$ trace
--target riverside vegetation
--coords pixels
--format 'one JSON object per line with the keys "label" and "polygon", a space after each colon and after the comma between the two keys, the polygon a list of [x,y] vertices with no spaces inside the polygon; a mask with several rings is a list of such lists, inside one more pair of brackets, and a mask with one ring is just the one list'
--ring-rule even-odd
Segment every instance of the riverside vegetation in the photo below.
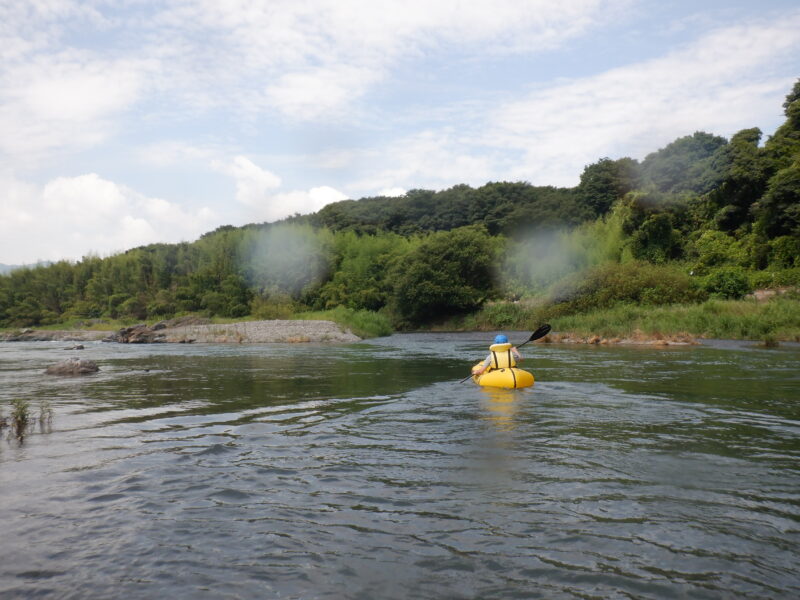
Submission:
{"label": "riverside vegetation", "polygon": [[[555,330],[609,336],[688,334],[697,336],[800,341],[800,81],[797,81],[783,104],[786,120],[762,145],[758,128],[742,130],[728,139],[699,131],[680,138],[641,160],[603,158],[585,168],[575,188],[538,187],[525,182],[492,182],[476,189],[462,184],[443,191],[413,190],[398,198],[378,197],[336,202],[311,215],[296,215],[280,222],[221,227],[191,243],[146,245],[110,257],[86,256],[81,260],[20,269],[0,277],[0,328],[47,327],[92,323],[118,324],[198,313],[219,320],[252,319],[323,318],[337,321],[362,336],[384,335],[395,329],[531,329],[547,319]],[[745,298],[756,289],[777,292],[767,301]]]}
{"label": "riverside vegetation", "polygon": [[39,408],[38,417],[32,412],[29,400],[17,398],[10,401],[11,411],[10,417],[6,418],[3,414],[2,409],[2,405],[0,405],[0,435],[7,426],[9,429],[9,437],[14,437],[22,444],[26,435],[32,431],[34,426],[38,423],[41,431],[44,432],[48,430],[52,423],[53,417],[53,410],[48,400],[42,399],[39,403]]}

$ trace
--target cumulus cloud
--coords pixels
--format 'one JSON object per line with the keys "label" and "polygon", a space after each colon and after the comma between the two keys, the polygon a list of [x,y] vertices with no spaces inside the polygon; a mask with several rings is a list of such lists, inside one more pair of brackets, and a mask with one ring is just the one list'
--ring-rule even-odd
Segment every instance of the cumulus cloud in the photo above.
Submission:
{"label": "cumulus cloud", "polygon": [[218,160],[212,161],[212,166],[219,171],[232,177],[236,184],[236,200],[242,204],[255,208],[261,206],[272,190],[280,187],[281,183],[280,177],[256,165],[250,160],[243,156],[236,156],[232,161],[225,162]]}
{"label": "cumulus cloud", "polygon": [[[194,239],[217,224],[219,217],[207,208],[189,211],[175,204],[159,198],[148,197],[126,187],[104,179],[95,174],[87,174],[76,177],[59,177],[42,186],[31,184],[8,175],[0,176],[0,187],[5,191],[3,217],[0,221],[0,262],[10,264],[29,263],[41,260],[77,259],[90,252],[106,255],[141,245],[156,242],[176,242]],[[50,249],[42,254],[41,247]]]}
{"label": "cumulus cloud", "polygon": [[281,185],[281,178],[269,171],[260,167],[244,156],[238,156],[228,161],[215,160],[212,164],[215,169],[233,178],[236,186],[236,200],[248,209],[245,218],[247,220],[275,221],[297,213],[304,214],[316,211],[329,203],[348,198],[345,194],[329,186],[314,187],[307,191],[291,191],[277,192]]}

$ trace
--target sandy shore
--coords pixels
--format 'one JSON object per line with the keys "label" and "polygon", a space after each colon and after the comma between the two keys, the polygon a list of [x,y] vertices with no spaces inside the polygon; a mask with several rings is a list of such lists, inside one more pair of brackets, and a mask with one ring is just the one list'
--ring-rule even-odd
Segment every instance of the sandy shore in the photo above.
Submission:
{"label": "sandy shore", "polygon": [[[333,321],[311,320],[269,320],[267,321],[251,321],[226,324],[210,324],[202,323],[180,324],[174,327],[172,321],[150,327],[141,326],[145,335],[140,337],[137,343],[301,343],[305,342],[326,343],[353,343],[361,340],[349,330],[345,331]],[[0,333],[0,341],[51,341],[78,342],[103,340],[108,341],[124,341],[119,338],[119,332],[87,330],[73,330],[67,331],[22,329],[14,332]]]}

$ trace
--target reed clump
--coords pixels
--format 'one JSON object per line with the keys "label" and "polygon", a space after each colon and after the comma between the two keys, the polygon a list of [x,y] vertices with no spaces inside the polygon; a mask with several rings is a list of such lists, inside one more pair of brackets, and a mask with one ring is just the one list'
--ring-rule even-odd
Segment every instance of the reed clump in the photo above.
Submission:
{"label": "reed clump", "polygon": [[11,433],[21,440],[27,431],[30,420],[30,404],[26,399],[17,399],[12,400],[11,427]]}
{"label": "reed clump", "polygon": [[40,400],[38,406],[38,415],[34,413],[31,404],[28,400],[19,398],[11,400],[11,413],[9,417],[5,417],[0,409],[0,431],[5,428],[9,428],[9,436],[17,438],[20,442],[24,441],[25,436],[38,424],[42,432],[49,431],[52,423],[54,413],[51,405],[49,401],[45,399]]}

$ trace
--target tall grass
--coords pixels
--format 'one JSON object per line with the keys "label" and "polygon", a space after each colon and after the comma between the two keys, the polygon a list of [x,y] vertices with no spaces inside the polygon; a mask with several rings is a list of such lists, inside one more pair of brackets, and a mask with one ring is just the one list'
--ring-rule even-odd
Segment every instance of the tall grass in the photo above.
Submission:
{"label": "tall grass", "polygon": [[293,318],[300,319],[325,320],[331,320],[344,327],[349,329],[356,335],[363,338],[379,337],[389,335],[394,331],[388,318],[381,313],[365,310],[356,310],[340,306],[333,309],[322,311],[312,311],[294,314]]}
{"label": "tall grass", "polygon": [[800,341],[800,300],[776,298],[762,303],[751,300],[709,300],[699,304],[687,304],[656,306],[640,306],[629,304],[621,304],[609,308],[592,310],[585,313],[557,317],[551,320],[554,330],[574,333],[580,335],[598,335],[606,337],[628,337],[638,330],[648,336],[687,334],[697,337],[728,339],[761,340],[769,338],[786,341]]}
{"label": "tall grass", "polygon": [[751,340],[800,341],[800,299],[783,296],[762,303],[751,299],[739,300],[707,300],[703,302],[661,305],[643,305],[630,302],[621,302],[605,308],[595,308],[569,314],[560,314],[545,303],[533,304],[504,302],[493,303],[474,314],[449,320],[436,328],[446,330],[533,330],[544,322],[549,322],[555,331],[583,336],[596,335],[604,337],[628,337],[638,332],[651,337],[687,334],[696,337]]}

